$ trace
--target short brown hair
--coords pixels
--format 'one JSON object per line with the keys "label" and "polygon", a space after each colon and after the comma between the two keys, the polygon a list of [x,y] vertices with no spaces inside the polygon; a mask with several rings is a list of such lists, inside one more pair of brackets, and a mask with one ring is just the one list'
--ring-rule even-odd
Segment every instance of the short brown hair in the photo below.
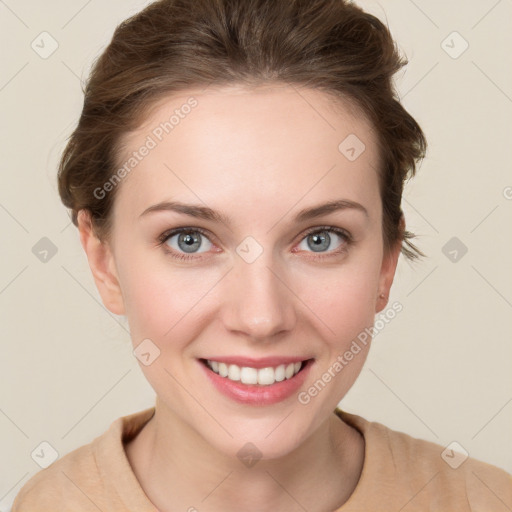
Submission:
{"label": "short brown hair", "polygon": [[412,259],[422,254],[410,241],[414,234],[400,229],[401,203],[404,182],[416,173],[416,163],[425,155],[427,144],[421,128],[400,103],[391,78],[407,61],[399,53],[388,29],[379,19],[346,0],[158,0],[119,25],[107,47],[95,62],[84,90],[84,105],[77,127],[73,132],[62,155],[58,172],[58,188],[63,204],[72,210],[72,221],[76,226],[78,210],[89,210],[95,231],[100,238],[107,238],[111,228],[111,214],[116,188],[99,200],[93,192],[113,175],[117,166],[116,157],[122,136],[137,127],[150,107],[167,95],[200,86],[237,84],[249,86],[271,83],[290,84],[318,89],[336,97],[348,99],[365,114],[376,130],[380,148],[381,166],[379,170],[381,198],[383,205],[383,236],[386,249],[401,239],[403,254]]}

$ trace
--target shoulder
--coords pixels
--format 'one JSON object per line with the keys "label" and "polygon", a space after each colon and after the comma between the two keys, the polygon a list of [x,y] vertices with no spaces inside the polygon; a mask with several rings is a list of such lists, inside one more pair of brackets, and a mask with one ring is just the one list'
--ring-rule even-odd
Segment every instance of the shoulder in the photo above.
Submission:
{"label": "shoulder", "polygon": [[66,503],[80,504],[80,510],[92,510],[98,511],[96,507],[87,497],[97,493],[101,485],[101,480],[93,451],[93,442],[72,451],[56,461],[47,468],[39,471],[29,479],[16,496],[11,512],[21,512],[51,510],[55,512],[62,510]]}
{"label": "shoulder", "polygon": [[14,500],[12,512],[66,512],[70,510],[84,512],[103,510],[147,510],[156,511],[145,495],[134,474],[125,453],[124,443],[134,438],[155,413],[155,406],[150,408],[117,418],[106,431],[91,442],[72,451],[56,461],[47,468],[36,473],[22,488]]}
{"label": "shoulder", "polygon": [[344,421],[360,431],[365,439],[365,459],[360,484],[367,485],[380,486],[383,496],[388,496],[393,503],[403,508],[403,512],[424,509],[441,510],[494,511],[512,511],[512,476],[502,469],[470,457],[461,445],[450,443],[447,447],[428,441],[415,438],[405,433],[393,430],[377,422],[370,422],[358,416],[337,409],[336,413]]}

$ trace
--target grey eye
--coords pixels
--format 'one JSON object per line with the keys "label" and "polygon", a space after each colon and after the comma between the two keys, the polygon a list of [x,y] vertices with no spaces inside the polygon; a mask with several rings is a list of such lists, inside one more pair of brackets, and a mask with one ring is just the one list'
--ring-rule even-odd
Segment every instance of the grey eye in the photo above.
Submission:
{"label": "grey eye", "polygon": [[[197,252],[199,248],[205,248],[207,252],[211,247],[211,242],[202,234],[200,232],[191,230],[178,233],[170,236],[166,242],[171,248],[177,251],[182,251],[186,253],[193,253]],[[177,247],[173,239],[177,239]],[[202,253],[206,251],[198,251]],[[203,241],[206,240],[206,243]]]}
{"label": "grey eye", "polygon": [[[324,252],[329,249],[332,239],[332,235],[333,235],[341,240],[341,243],[337,246],[341,245],[344,241],[343,237],[331,230],[320,230],[313,233],[308,234],[303,240],[299,246],[300,250],[311,250],[314,252]],[[305,243],[307,244],[307,248],[302,247],[300,246]],[[336,247],[331,249],[338,248]]]}

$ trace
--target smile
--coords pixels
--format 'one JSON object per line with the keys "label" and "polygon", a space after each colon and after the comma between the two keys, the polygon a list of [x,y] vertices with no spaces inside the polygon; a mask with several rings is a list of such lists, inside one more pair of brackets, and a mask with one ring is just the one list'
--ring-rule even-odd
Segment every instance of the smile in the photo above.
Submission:
{"label": "smile", "polygon": [[262,406],[274,404],[290,398],[295,394],[304,383],[314,363],[314,358],[307,359],[284,357],[257,359],[237,357],[224,357],[220,356],[207,359],[198,359],[203,372],[214,388],[227,398],[246,405]]}
{"label": "smile", "polygon": [[206,363],[213,372],[232,381],[238,381],[244,384],[251,385],[259,384],[265,386],[271,385],[276,382],[280,382],[291,378],[299,372],[303,363],[299,361],[294,363],[285,364],[281,364],[275,367],[271,367],[257,368],[246,366],[241,367],[235,364],[228,364],[224,362],[206,360]]}

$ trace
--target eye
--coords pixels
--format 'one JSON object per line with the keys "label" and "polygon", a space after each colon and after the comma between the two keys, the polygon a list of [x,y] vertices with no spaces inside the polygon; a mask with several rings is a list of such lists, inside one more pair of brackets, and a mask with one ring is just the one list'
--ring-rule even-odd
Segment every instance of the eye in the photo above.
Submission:
{"label": "eye", "polygon": [[[202,259],[199,255],[212,249],[214,245],[210,240],[206,231],[200,228],[184,227],[167,231],[158,238],[158,246],[163,246],[165,252],[174,258],[183,260]],[[333,226],[322,226],[310,229],[302,239],[298,249],[295,249],[291,252],[305,251],[319,254],[315,258],[319,259],[339,255],[346,252],[353,240],[350,234],[344,230]],[[333,239],[338,239],[338,246],[333,250],[328,250],[333,243]]]}
{"label": "eye", "polygon": [[[195,254],[200,254],[211,249],[213,245],[204,231],[198,228],[179,228],[166,232],[159,237],[160,245],[166,245],[172,249],[171,251],[165,250],[174,257],[180,259],[193,259]],[[199,249],[204,249],[200,251]]]}
{"label": "eye", "polygon": [[[348,246],[352,241],[350,234],[344,230],[333,226],[326,226],[318,228],[318,227],[310,229],[302,240],[299,246],[299,250],[311,251],[315,253],[329,253],[324,256],[330,256],[342,253],[346,251]],[[336,248],[329,251],[329,249],[336,240],[337,238],[339,241]],[[319,257],[323,257],[323,254]]]}

